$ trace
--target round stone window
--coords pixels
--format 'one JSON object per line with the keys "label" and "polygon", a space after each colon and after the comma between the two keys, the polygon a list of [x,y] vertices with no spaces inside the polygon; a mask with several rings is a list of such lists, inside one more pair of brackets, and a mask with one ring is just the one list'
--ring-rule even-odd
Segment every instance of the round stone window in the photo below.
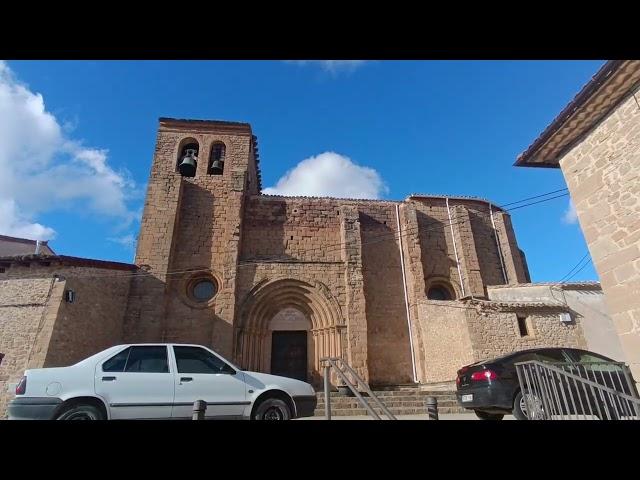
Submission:
{"label": "round stone window", "polygon": [[214,278],[207,276],[198,276],[187,283],[186,293],[189,300],[195,307],[195,304],[205,304],[215,297],[218,292],[218,284]]}
{"label": "round stone window", "polygon": [[201,279],[194,282],[192,288],[191,294],[194,299],[199,302],[205,302],[209,300],[214,297],[217,292],[217,287],[214,281],[210,279]]}

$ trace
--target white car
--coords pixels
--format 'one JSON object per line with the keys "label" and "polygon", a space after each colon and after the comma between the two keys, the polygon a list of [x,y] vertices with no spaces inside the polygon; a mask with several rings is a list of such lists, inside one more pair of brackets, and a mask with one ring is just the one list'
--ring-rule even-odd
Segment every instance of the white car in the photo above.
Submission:
{"label": "white car", "polygon": [[16,398],[10,402],[8,410],[9,419],[44,419],[79,420],[124,419],[191,419],[195,402],[203,399],[206,403],[205,419],[248,419],[283,420],[314,415],[317,399],[314,388],[307,383],[290,378],[241,370],[208,348],[198,345],[176,344],[129,344],[112,347],[69,367],[33,369],[28,370],[16,388]]}

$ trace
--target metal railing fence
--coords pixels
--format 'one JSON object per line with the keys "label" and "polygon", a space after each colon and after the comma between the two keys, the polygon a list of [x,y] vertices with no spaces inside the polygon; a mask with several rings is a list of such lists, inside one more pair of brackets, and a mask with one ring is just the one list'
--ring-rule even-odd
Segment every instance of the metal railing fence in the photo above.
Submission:
{"label": "metal railing fence", "polygon": [[[331,403],[330,388],[331,390],[330,377],[331,369],[333,369],[340,379],[351,391],[361,404],[374,419],[379,420],[381,419],[367,399],[372,400],[375,405],[382,410],[385,415],[392,421],[397,419],[372,391],[367,383],[359,376],[355,370],[351,367],[340,357],[325,357],[320,359],[321,364],[324,368],[324,390],[325,416],[327,420],[331,420]],[[360,387],[369,397],[365,397],[359,392]]]}
{"label": "metal railing fence", "polygon": [[516,362],[516,369],[522,394],[520,408],[529,420],[584,419],[588,416],[604,420],[640,420],[640,399],[628,366],[622,363],[601,362],[585,363],[551,363],[536,361]]}

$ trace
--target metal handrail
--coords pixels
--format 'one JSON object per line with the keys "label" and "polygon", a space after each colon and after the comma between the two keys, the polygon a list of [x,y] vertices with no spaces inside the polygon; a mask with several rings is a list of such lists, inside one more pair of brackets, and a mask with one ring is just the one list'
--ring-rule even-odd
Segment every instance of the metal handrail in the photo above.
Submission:
{"label": "metal handrail", "polygon": [[[585,420],[587,414],[603,419],[640,418],[640,398],[632,381],[628,366],[621,363],[597,362],[578,364],[557,362],[549,363],[536,360],[516,363],[516,370],[529,419],[552,419],[553,415],[563,418],[581,414]],[[607,370],[587,369],[601,365],[607,367]],[[628,388],[629,394],[622,391],[624,382]],[[605,374],[611,382],[607,385]],[[612,365],[616,370],[611,370]],[[620,385],[620,390],[615,389]]]}
{"label": "metal handrail", "polygon": [[[321,363],[325,364],[324,377],[325,415],[327,420],[331,420],[330,389],[330,371],[332,367],[344,383],[349,387],[352,392],[371,416],[376,420],[380,420],[380,417],[364,398],[358,390],[358,385],[361,385],[370,398],[374,400],[377,405],[389,419],[396,420],[396,418],[371,390],[367,383],[359,376],[355,370],[351,367],[340,357],[325,357],[320,359]],[[351,374],[356,381],[356,386],[342,370],[339,366],[340,364],[347,372]]]}

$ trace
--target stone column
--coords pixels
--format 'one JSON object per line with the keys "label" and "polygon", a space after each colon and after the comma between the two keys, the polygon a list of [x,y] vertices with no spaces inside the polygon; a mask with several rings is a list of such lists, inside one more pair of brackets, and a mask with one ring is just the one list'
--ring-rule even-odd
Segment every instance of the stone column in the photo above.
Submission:
{"label": "stone column", "polygon": [[461,271],[466,295],[471,295],[475,297],[485,297],[484,287],[473,234],[471,224],[469,213],[466,207],[462,205],[456,205],[452,207],[452,218],[457,219],[453,223],[454,240],[456,243]]}
{"label": "stone column", "polygon": [[356,206],[342,206],[340,210],[341,224],[342,259],[345,265],[345,277],[347,304],[346,308],[348,353],[347,361],[351,367],[355,369],[365,382],[369,381],[367,354],[367,330],[366,307],[364,292],[364,283],[362,271],[362,253],[359,214]]}
{"label": "stone column", "polygon": [[399,206],[400,214],[400,222],[403,236],[402,240],[409,305],[411,328],[418,381],[423,383],[425,376],[425,354],[424,344],[422,340],[419,325],[420,318],[418,305],[420,300],[426,297],[426,289],[425,278],[422,260],[422,251],[417,216],[415,206],[410,203],[404,203]]}
{"label": "stone column", "polygon": [[510,217],[507,213],[500,211],[496,211],[493,216],[500,245],[500,249],[502,252],[504,264],[507,276],[507,284],[526,283],[526,274],[511,222]]}

